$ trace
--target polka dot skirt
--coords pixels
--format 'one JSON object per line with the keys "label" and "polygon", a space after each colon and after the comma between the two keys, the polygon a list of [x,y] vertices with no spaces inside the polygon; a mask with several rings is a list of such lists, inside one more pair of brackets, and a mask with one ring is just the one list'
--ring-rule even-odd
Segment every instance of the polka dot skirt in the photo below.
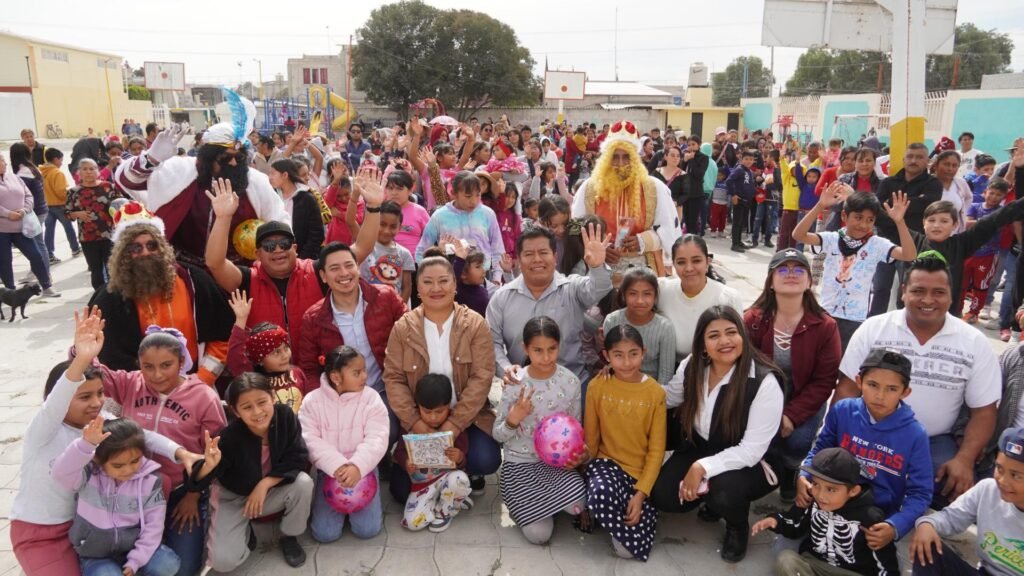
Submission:
{"label": "polka dot skirt", "polygon": [[645,500],[639,523],[634,526],[626,526],[624,522],[627,506],[635,491],[635,480],[613,461],[609,459],[594,459],[586,468],[588,503],[588,509],[598,525],[607,531],[637,559],[647,562],[653,545],[657,521],[657,512],[647,499]]}

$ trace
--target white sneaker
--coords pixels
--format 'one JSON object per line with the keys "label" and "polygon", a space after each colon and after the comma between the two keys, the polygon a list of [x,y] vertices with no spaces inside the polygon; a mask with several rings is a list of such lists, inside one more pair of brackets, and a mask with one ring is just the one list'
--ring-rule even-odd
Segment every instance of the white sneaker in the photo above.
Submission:
{"label": "white sneaker", "polygon": [[19,280],[19,283],[24,284],[29,284],[38,283],[36,276],[31,272],[27,274]]}
{"label": "white sneaker", "polygon": [[45,288],[40,295],[41,298],[44,298],[48,297],[53,298],[57,298],[61,297],[61,293],[54,290],[51,285],[51,287]]}
{"label": "white sneaker", "polygon": [[989,306],[985,306],[979,313],[978,317],[982,320],[986,320],[990,319],[991,315],[991,311]]}

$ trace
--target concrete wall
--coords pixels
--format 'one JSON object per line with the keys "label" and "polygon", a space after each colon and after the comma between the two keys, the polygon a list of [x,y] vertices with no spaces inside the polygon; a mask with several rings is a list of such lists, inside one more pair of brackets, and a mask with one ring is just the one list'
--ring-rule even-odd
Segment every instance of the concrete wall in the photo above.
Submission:
{"label": "concrete wall", "polygon": [[945,110],[944,125],[951,126],[946,134],[955,140],[962,131],[972,131],[975,135],[975,147],[991,155],[1001,162],[1009,159],[1009,152],[1005,149],[1013,144],[1014,139],[1024,134],[1021,121],[1024,116],[1024,89],[1000,90],[950,91],[947,95]]}
{"label": "concrete wall", "polygon": [[0,34],[0,91],[12,87],[29,87],[29,73],[26,58],[29,54],[28,47],[23,39],[16,37]]}
{"label": "concrete wall", "polygon": [[727,127],[729,113],[738,113],[740,117],[739,130],[743,131],[745,125],[743,111],[739,109],[732,110],[710,109],[693,109],[681,108],[667,110],[666,124],[672,126],[675,131],[680,131],[687,136],[691,136],[692,116],[695,112],[703,114],[701,130],[697,135],[704,141],[713,140],[716,127]]}
{"label": "concrete wall", "polygon": [[754,98],[744,100],[742,104],[743,108],[743,121],[744,125],[748,130],[753,131],[759,130],[768,131],[772,129],[772,124],[776,119],[776,104],[773,98]]}

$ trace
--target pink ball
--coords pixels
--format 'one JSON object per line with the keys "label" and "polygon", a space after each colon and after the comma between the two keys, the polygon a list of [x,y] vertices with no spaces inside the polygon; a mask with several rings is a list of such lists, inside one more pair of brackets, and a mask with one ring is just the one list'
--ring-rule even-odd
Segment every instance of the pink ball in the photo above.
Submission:
{"label": "pink ball", "polygon": [[326,476],[323,487],[324,495],[328,504],[338,512],[342,514],[350,514],[361,510],[368,506],[377,493],[378,485],[376,474],[372,473],[365,476],[352,488],[343,488],[333,476]]}
{"label": "pink ball", "polygon": [[574,417],[564,412],[556,412],[545,417],[536,428],[534,435],[534,447],[539,458],[548,465],[561,468],[568,462],[578,455],[583,452],[585,444],[583,427]]}

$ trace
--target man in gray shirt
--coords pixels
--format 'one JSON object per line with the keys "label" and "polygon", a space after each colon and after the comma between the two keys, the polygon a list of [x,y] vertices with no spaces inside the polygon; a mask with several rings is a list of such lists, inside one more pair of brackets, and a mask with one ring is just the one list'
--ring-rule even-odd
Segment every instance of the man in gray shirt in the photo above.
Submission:
{"label": "man in gray shirt", "polygon": [[586,276],[556,274],[555,250],[556,242],[554,234],[545,228],[532,227],[523,232],[517,242],[517,254],[523,274],[500,288],[490,300],[486,314],[495,350],[497,372],[506,382],[515,381],[514,373],[525,363],[526,355],[522,339],[524,326],[532,317],[549,316],[562,329],[558,363],[573,372],[583,383],[590,379],[582,360],[580,334],[583,328],[585,312],[612,290],[611,272],[605,265],[606,243],[610,238],[602,239],[598,230],[592,226],[589,230],[581,229],[585,252],[584,259],[590,270]]}

